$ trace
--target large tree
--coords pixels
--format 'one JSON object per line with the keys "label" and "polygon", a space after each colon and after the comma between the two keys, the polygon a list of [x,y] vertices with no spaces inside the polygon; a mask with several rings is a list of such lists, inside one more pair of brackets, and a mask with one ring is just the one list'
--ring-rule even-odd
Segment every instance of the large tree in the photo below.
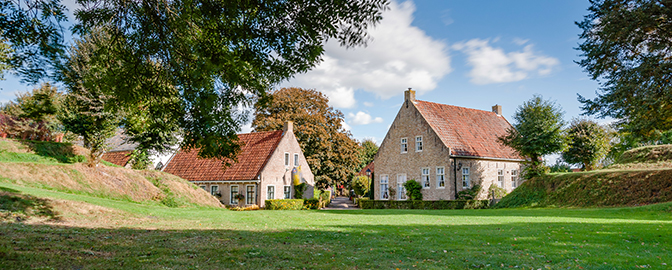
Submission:
{"label": "large tree", "polygon": [[592,170],[598,165],[600,161],[606,157],[610,147],[610,137],[608,131],[597,123],[586,119],[574,119],[567,130],[568,142],[568,146],[562,154],[563,160],[570,164],[581,164],[585,170]]}
{"label": "large tree", "polygon": [[579,101],[583,103],[583,109],[585,114],[617,118],[619,126],[635,136],[646,139],[658,130],[672,130],[672,85],[670,81],[672,75],[672,2],[663,0],[591,0],[590,12],[578,25],[583,31],[580,37],[584,40],[578,47],[583,53],[583,59],[578,62],[594,79],[600,81],[601,87],[595,99],[588,99],[579,95]]}
{"label": "large tree", "polygon": [[535,95],[532,99],[528,100],[518,107],[514,116],[514,123],[512,128],[507,129],[506,135],[499,138],[500,142],[514,149],[522,156],[528,159],[529,165],[526,169],[526,177],[533,177],[545,172],[542,157],[562,150],[566,144],[563,129],[564,124],[563,113],[560,107],[553,102],[548,100],[544,100],[541,96]]}
{"label": "large tree", "polygon": [[255,106],[255,118],[251,125],[255,131],[266,131],[282,129],[285,121],[293,121],[295,126],[294,132],[309,165],[316,178],[331,184],[345,184],[353,173],[358,169],[360,164],[359,145],[351,136],[349,132],[344,130],[342,124],[344,116],[341,112],[329,106],[327,97],[316,90],[295,88],[283,88],[271,93],[271,102],[266,106],[259,103]]}
{"label": "large tree", "polygon": [[[387,7],[387,0],[366,0],[330,1],[324,0],[246,1],[190,0],[156,1],[123,1],[79,0],[84,8],[75,13],[80,22],[75,29],[81,34],[99,26],[112,36],[108,45],[99,49],[99,53],[113,57],[121,68],[107,70],[99,82],[117,101],[118,106],[128,107],[144,103],[149,98],[169,99],[177,96],[179,106],[167,106],[163,111],[147,112],[149,118],[155,118],[154,112],[178,119],[183,133],[183,148],[199,148],[199,155],[203,157],[224,157],[233,158],[239,147],[236,134],[246,119],[240,108],[251,107],[258,101],[263,101],[272,87],[280,82],[314,67],[320,62],[327,39],[335,39],[345,46],[364,45],[367,39],[366,29],[381,19],[381,11]],[[153,84],[163,85],[166,81],[174,89],[154,87]]]}
{"label": "large tree", "polygon": [[365,166],[374,161],[374,158],[379,148],[379,147],[373,140],[369,139],[365,139],[361,142],[360,157],[361,161],[360,165],[360,169],[364,168]]}

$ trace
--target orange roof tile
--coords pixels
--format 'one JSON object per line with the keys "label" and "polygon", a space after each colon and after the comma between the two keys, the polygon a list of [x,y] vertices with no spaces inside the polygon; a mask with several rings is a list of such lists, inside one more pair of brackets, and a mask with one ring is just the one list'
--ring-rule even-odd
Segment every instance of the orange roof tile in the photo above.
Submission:
{"label": "orange roof tile", "polygon": [[366,171],[368,170],[372,173],[374,173],[374,167],[375,169],[374,162],[375,161],[372,161],[358,172],[357,175],[362,175],[367,176]]}
{"label": "orange roof tile", "polygon": [[191,181],[220,181],[251,180],[255,179],[259,174],[276,148],[282,137],[283,131],[273,131],[269,132],[258,132],[243,134],[237,134],[243,145],[240,152],[237,157],[238,162],[233,163],[230,167],[224,168],[222,159],[205,159],[198,157],[198,149],[193,149],[189,151],[185,151],[179,150],[173,157],[166,166],[164,171],[178,176]]}
{"label": "orange roof tile", "polygon": [[128,151],[123,151],[107,152],[103,154],[102,159],[111,163],[124,167],[128,162],[130,158],[131,150],[126,150]]}
{"label": "orange roof tile", "polygon": [[461,107],[416,100],[415,105],[423,116],[445,145],[450,148],[452,155],[510,159],[523,159],[511,148],[503,145],[498,142],[497,138],[506,134],[506,130],[512,126],[505,118],[492,112]]}

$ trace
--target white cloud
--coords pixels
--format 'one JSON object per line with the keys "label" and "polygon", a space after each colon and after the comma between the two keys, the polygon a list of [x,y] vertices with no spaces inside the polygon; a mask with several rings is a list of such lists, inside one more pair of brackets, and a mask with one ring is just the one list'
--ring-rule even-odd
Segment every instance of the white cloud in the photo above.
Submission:
{"label": "white cloud", "polygon": [[393,1],[390,5],[390,9],[383,14],[383,20],[374,28],[369,29],[369,34],[372,38],[366,47],[360,47],[352,49],[341,47],[336,40],[331,40],[325,44],[325,52],[322,63],[312,70],[304,74],[300,74],[288,82],[284,86],[292,85],[305,88],[314,88],[326,94],[330,99],[330,105],[339,108],[353,108],[356,104],[354,94],[357,89],[373,93],[381,98],[386,99],[401,93],[409,87],[421,93],[433,90],[441,78],[450,72],[450,60],[447,54],[447,47],[444,42],[435,40],[428,36],[420,29],[411,25],[415,8],[412,2],[397,3]]}
{"label": "white cloud", "polygon": [[443,25],[447,26],[453,23],[454,21],[450,15],[450,9],[446,9],[441,12],[441,21],[445,24]]}
{"label": "white cloud", "polygon": [[555,66],[559,64],[559,60],[555,58],[537,54],[532,50],[533,46],[529,45],[525,46],[522,51],[505,53],[503,49],[490,46],[489,40],[473,39],[466,42],[457,43],[451,47],[454,49],[466,53],[468,58],[468,64],[474,68],[470,71],[471,82],[477,84],[484,84],[508,82],[519,81],[529,77],[531,73],[536,73],[539,75],[546,75],[550,73]]}
{"label": "white cloud", "polygon": [[377,117],[373,118],[370,114],[360,111],[355,114],[351,113],[348,114],[348,117],[353,125],[365,125],[373,123],[380,123],[384,121],[381,117]]}
{"label": "white cloud", "polygon": [[517,37],[513,39],[513,43],[521,46],[525,44],[529,41],[529,39],[525,39],[517,38]]}
{"label": "white cloud", "polygon": [[350,125],[347,124],[345,120],[342,120],[342,129],[346,131],[350,131],[351,129]]}
{"label": "white cloud", "polygon": [[375,105],[371,102],[363,102],[364,105],[368,107],[372,107]]}

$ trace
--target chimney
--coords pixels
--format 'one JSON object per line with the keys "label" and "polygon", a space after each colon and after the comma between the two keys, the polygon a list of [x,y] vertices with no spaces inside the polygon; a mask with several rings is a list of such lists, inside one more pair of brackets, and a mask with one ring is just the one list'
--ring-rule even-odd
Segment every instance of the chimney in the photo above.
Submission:
{"label": "chimney", "polygon": [[293,123],[292,121],[289,121],[285,122],[283,129],[283,135],[287,133],[288,132],[294,133],[293,132]]}
{"label": "chimney", "polygon": [[495,104],[497,105],[492,106],[492,112],[496,113],[499,116],[503,115],[502,114],[502,107],[503,106]]}
{"label": "chimney", "polygon": [[412,102],[415,102],[415,91],[410,88],[404,92],[405,99],[404,99],[405,101],[408,100]]}

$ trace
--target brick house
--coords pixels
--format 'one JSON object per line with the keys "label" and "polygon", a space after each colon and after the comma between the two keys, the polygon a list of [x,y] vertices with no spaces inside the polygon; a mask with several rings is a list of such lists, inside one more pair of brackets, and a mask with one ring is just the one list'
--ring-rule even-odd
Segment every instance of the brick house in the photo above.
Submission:
{"label": "brick house", "polygon": [[304,193],[304,198],[313,198],[314,177],[308,165],[293,131],[293,122],[288,122],[282,130],[266,132],[255,132],[237,135],[243,144],[235,162],[228,167],[224,168],[221,159],[204,159],[197,156],[198,150],[185,151],[179,150],[175,154],[164,167],[163,171],[176,175],[192,182],[214,195],[221,194],[220,200],[223,204],[238,205],[235,195],[242,193],[245,197],[245,205],[257,205],[264,207],[265,200],[293,198],[294,192],[292,177],[298,171],[303,182],[307,183],[307,187]]}
{"label": "brick house", "polygon": [[[418,181],[423,187],[423,200],[446,200],[455,199],[457,192],[479,184],[482,188],[477,198],[483,199],[488,197],[488,188],[492,185],[497,185],[509,192],[520,184],[519,176],[523,159],[511,148],[502,145],[496,140],[512,126],[502,115],[501,105],[495,105],[492,112],[416,100],[414,91],[410,89],[405,92],[403,104],[384,139],[375,158],[376,169],[374,198],[378,200],[392,199],[397,200],[406,199],[402,184],[411,179]],[[390,198],[389,187],[396,191],[394,198]]]}

